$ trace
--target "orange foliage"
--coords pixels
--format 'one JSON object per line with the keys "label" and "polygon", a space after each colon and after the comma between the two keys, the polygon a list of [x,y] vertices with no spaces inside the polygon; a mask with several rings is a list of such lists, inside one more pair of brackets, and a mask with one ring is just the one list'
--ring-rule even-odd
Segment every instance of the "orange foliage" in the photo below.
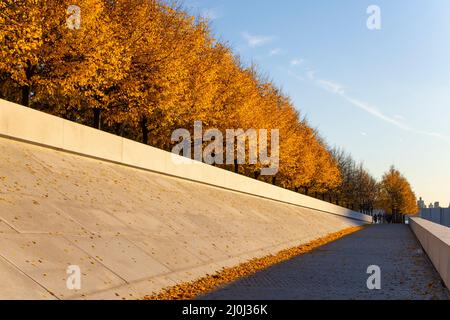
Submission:
{"label": "orange foliage", "polygon": [[[276,177],[260,177],[261,165],[249,163],[224,167],[289,189],[337,200],[350,197],[344,195],[342,188],[350,189],[344,168],[334,154],[329,151],[325,143],[300,115],[289,99],[274,84],[260,76],[254,67],[246,68],[227,46],[212,37],[207,21],[193,17],[187,13],[164,2],[153,0],[0,0],[0,97],[14,101],[82,123],[90,124],[96,127],[167,150],[171,148],[171,132],[177,128],[192,128],[194,120],[202,120],[204,128],[233,129],[278,129],[280,133],[280,166]],[[81,28],[74,30],[66,27],[68,5],[78,5],[81,10]],[[368,176],[361,180],[373,190],[372,177]]]}

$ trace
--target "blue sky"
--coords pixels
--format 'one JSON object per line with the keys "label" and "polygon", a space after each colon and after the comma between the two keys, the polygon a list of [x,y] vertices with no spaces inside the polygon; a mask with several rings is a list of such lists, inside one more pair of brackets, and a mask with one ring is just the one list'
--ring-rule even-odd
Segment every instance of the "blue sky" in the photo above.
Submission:
{"label": "blue sky", "polygon": [[[213,32],[217,38],[228,43],[247,64],[254,63],[291,97],[296,108],[309,119],[312,126],[317,127],[329,144],[343,147],[358,160],[363,161],[370,172],[378,178],[393,164],[405,174],[410,181],[418,197],[422,196],[427,203],[438,201],[446,207],[450,201],[450,0],[407,0],[385,1],[344,0],[340,1],[326,0],[313,1],[299,0],[186,0],[183,5],[193,14],[210,17]],[[381,30],[369,30],[365,24],[369,16],[366,12],[368,5],[377,5],[381,10]]]}

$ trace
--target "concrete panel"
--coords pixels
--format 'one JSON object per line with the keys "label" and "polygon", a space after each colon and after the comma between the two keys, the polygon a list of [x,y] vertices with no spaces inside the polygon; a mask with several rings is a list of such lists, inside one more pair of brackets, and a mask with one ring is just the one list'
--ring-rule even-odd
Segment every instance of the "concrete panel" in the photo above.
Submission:
{"label": "concrete panel", "polygon": [[[1,299],[14,300],[18,299],[27,300],[38,300],[43,299],[50,300],[57,299],[41,286],[6,260],[0,256],[1,293]],[[26,291],[22,289],[26,287]]]}
{"label": "concrete panel", "polygon": [[0,108],[2,113],[0,115],[0,135],[8,136],[36,143],[41,143],[58,148],[63,147],[63,138],[62,134],[63,130],[63,119],[62,119],[28,108],[0,99]]}
{"label": "concrete panel", "polygon": [[32,153],[28,152],[27,145],[22,143],[11,143],[9,144],[0,144],[0,153],[4,155],[0,164],[0,193],[11,194],[18,193],[41,198],[50,197],[59,197],[57,193],[51,193],[52,188],[50,186],[55,182],[49,173],[51,168],[42,164],[40,159],[35,157]]}
{"label": "concrete panel", "polygon": [[216,243],[217,242],[221,241],[220,238],[211,235],[208,237],[203,237],[196,235],[181,235],[176,238],[189,247],[189,251],[200,259],[205,262],[210,262],[223,260],[228,258],[227,253],[221,250]]}
{"label": "concrete panel", "polygon": [[[126,283],[105,267],[95,259],[79,249],[61,236],[36,234],[24,234],[10,235],[0,234],[0,255],[13,264],[35,282],[44,287],[50,292],[60,299],[67,299],[75,295],[86,294],[103,290],[113,286],[117,286]],[[78,265],[82,271],[81,290],[69,290],[66,285],[67,277],[67,267],[71,265]],[[26,294],[28,287],[24,287],[17,291],[17,298],[23,298]],[[4,275],[0,273],[1,281],[3,281]],[[0,291],[0,295],[3,299],[3,293]],[[15,284],[16,289],[20,287]]]}
{"label": "concrete panel", "polygon": [[122,138],[108,133],[75,123],[68,121],[64,121],[63,126],[63,148],[66,150],[112,161],[121,162],[122,160]]}
{"label": "concrete panel", "polygon": [[95,234],[110,235],[138,233],[132,229],[131,229],[105,209],[97,208],[87,208],[83,206],[77,206],[73,204],[64,205],[64,211],[70,218],[81,226],[90,233]]}
{"label": "concrete panel", "polygon": [[188,242],[172,237],[159,237],[148,235],[144,236],[129,236],[126,238],[148,254],[152,256],[155,260],[160,262],[172,271],[184,269],[200,265],[206,262],[208,259],[202,259],[191,252],[190,247],[192,246]]}
{"label": "concrete panel", "polygon": [[126,139],[123,139],[122,160],[123,163],[128,165],[146,168],[150,170],[163,173],[166,172],[166,161],[158,161],[154,159],[161,159],[161,157],[165,156],[165,152],[159,149],[148,146],[141,143]]}
{"label": "concrete panel", "polygon": [[25,195],[22,196],[14,194],[2,194],[1,217],[8,225],[22,233],[84,233],[85,229],[79,224],[66,215],[62,209],[57,207],[48,199],[33,197]]}
{"label": "concrete panel", "polygon": [[0,221],[0,233],[19,233],[15,230],[5,222],[4,221]]}
{"label": "concrete panel", "polygon": [[208,264],[207,264],[185,270],[177,271],[166,276],[175,283],[180,283],[193,281],[207,275],[211,275],[221,270],[222,268],[221,266],[213,262]]}
{"label": "concrete panel", "polygon": [[162,264],[157,261],[122,236],[110,237],[98,236],[84,237],[68,235],[65,237],[70,240],[73,244],[80,248],[117,275],[129,283],[132,282],[149,278],[161,274],[168,273],[170,270]]}
{"label": "concrete panel", "polygon": [[148,279],[141,281],[136,282],[97,292],[87,295],[74,297],[74,299],[83,300],[133,300],[142,299],[144,296],[158,293],[161,290],[166,287],[172,286],[176,284],[175,282],[167,278],[163,279],[162,278],[158,279]]}

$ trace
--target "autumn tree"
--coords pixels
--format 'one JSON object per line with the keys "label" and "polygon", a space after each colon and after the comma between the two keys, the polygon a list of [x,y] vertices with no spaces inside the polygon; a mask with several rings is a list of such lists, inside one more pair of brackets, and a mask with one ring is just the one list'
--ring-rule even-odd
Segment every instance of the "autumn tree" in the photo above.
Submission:
{"label": "autumn tree", "polygon": [[394,219],[394,222],[399,222],[399,217],[409,214],[416,214],[418,211],[416,196],[412,190],[410,185],[406,178],[396,169],[392,166],[389,171],[384,174],[380,186],[379,206]]}
{"label": "autumn tree", "polygon": [[42,8],[41,1],[35,0],[0,0],[0,69],[2,85],[2,95],[12,96],[12,92],[14,88],[20,92],[19,102],[23,105],[28,106],[29,104],[30,94],[33,83],[33,76],[38,66],[41,53],[40,49],[43,43],[43,27],[41,23],[42,15]]}
{"label": "autumn tree", "polygon": [[353,176],[354,180],[353,187],[354,185],[354,200],[353,198],[354,207],[362,213],[371,214],[375,208],[376,204],[379,194],[379,186],[375,178],[372,177],[369,173],[364,167],[362,163],[356,166]]}
{"label": "autumn tree", "polygon": [[[111,19],[102,0],[79,0],[75,1],[64,1],[58,18],[57,30],[50,30],[43,49],[50,51],[45,54],[53,58],[44,65],[48,73],[42,76],[45,86],[41,89],[41,94],[53,96],[57,95],[70,98],[64,108],[66,112],[74,108],[79,112],[87,111],[89,121],[95,128],[100,128],[102,111],[107,111],[117,96],[116,88],[120,80],[124,78],[128,71],[130,58],[127,54],[123,44],[117,36],[118,27]],[[66,20],[70,12],[66,13],[65,7],[70,5],[77,5],[80,9],[81,22],[79,28],[72,29],[67,27]]]}
{"label": "autumn tree", "polygon": [[141,0],[124,0],[122,1],[113,1],[109,8],[112,19],[119,27],[118,36],[126,48],[126,52],[131,58],[129,71],[118,86],[121,95],[115,99],[114,107],[108,116],[107,120],[109,125],[122,127],[126,125],[139,132],[136,138],[143,142],[167,149],[170,143],[170,132],[180,125],[192,104],[190,84],[196,74],[205,74],[190,67],[194,65],[200,70],[199,61],[210,65],[212,60],[205,56],[206,49],[210,48],[210,42],[206,25],[196,20],[182,11],[159,1]]}
{"label": "autumn tree", "polygon": [[379,185],[377,181],[367,170],[362,163],[357,163],[350,154],[346,153],[342,148],[334,148],[329,150],[331,155],[337,164],[341,175],[341,180],[337,187],[328,192],[330,199],[333,199],[336,204],[345,206],[353,210],[357,210],[363,213],[372,214],[376,207],[379,194]]}
{"label": "autumn tree", "polygon": [[[21,89],[21,104],[28,106],[32,103],[49,106],[46,111],[64,116],[74,107],[79,112],[92,109],[93,126],[100,128],[100,111],[107,108],[113,95],[111,94],[116,82],[122,78],[126,72],[128,60],[119,41],[115,38],[116,30],[105,11],[104,0],[77,0],[71,1],[45,0],[41,1],[25,0],[15,1],[1,0],[0,41],[2,45],[0,52],[0,71],[7,74],[11,83]],[[74,12],[67,9],[76,5],[81,21],[71,29],[67,21]]]}
{"label": "autumn tree", "polygon": [[343,149],[339,148],[334,148],[330,150],[330,153],[335,160],[340,172],[341,176],[341,183],[334,189],[330,193],[330,197],[334,198],[336,204],[348,207],[353,209],[355,206],[355,193],[356,185],[355,178],[356,164],[354,160],[351,155],[346,153]]}

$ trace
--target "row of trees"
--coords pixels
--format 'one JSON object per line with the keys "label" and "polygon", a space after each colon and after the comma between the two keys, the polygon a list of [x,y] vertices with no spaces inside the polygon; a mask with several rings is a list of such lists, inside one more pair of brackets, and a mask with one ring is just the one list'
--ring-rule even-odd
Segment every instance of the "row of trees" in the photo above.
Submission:
{"label": "row of trees", "polygon": [[[342,151],[329,149],[325,142],[299,113],[285,94],[252,66],[244,66],[228,46],[212,37],[207,21],[190,15],[175,4],[151,0],[0,0],[0,97],[15,102],[167,150],[171,149],[171,133],[178,128],[192,129],[194,121],[203,121],[204,129],[216,128],[224,132],[228,128],[251,128],[280,129],[280,168],[275,177],[260,176],[260,164],[223,165],[224,168],[303,193],[315,196],[368,213],[373,207],[379,185],[361,165],[357,165]],[[80,25],[69,28],[67,22],[73,13],[66,10],[72,5],[80,7]]]}
{"label": "row of trees", "polygon": [[329,151],[337,163],[339,168],[342,180],[338,187],[327,192],[326,197],[337,204],[368,214],[372,214],[375,209],[383,209],[386,213],[391,215],[414,214],[418,212],[417,199],[407,179],[393,166],[385,173],[379,182],[367,171],[362,163],[357,163],[350,154],[339,148],[335,148]]}
{"label": "row of trees", "polygon": [[380,185],[372,175],[367,171],[362,163],[357,163],[350,154],[346,153],[343,149],[337,148],[333,148],[330,152],[335,160],[339,169],[341,176],[341,182],[338,187],[328,192],[328,196],[338,204],[349,208],[355,210],[366,213],[372,213],[377,206],[378,197],[380,190]]}

